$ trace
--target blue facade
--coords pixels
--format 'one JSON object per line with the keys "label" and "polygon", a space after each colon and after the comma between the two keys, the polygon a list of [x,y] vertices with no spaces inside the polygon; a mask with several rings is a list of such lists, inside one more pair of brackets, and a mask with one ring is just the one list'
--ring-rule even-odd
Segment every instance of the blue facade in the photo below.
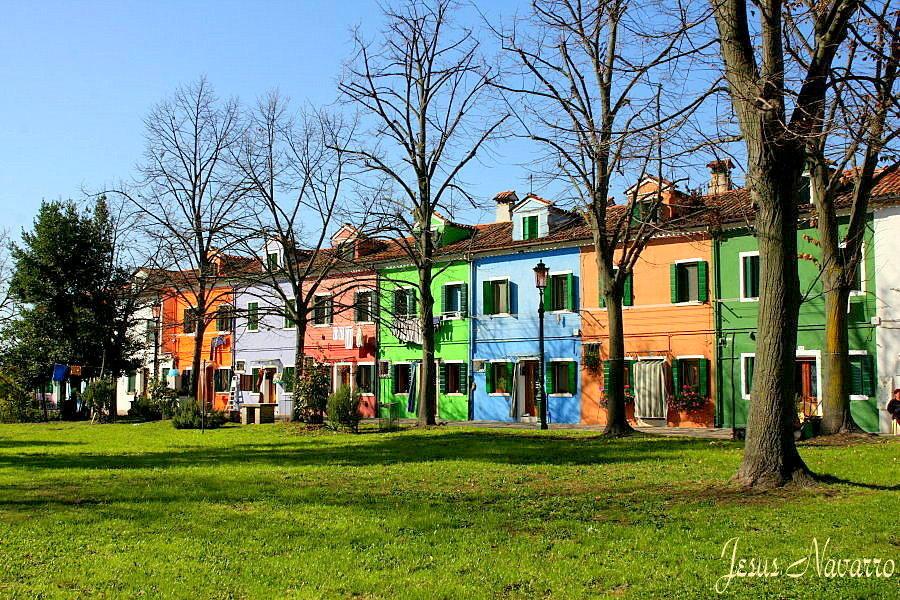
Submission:
{"label": "blue facade", "polygon": [[[579,249],[575,247],[476,258],[473,264],[471,307],[470,314],[474,315],[471,346],[474,384],[473,419],[506,421],[527,420],[533,412],[534,395],[526,389],[536,383],[538,349],[538,313],[539,297],[534,278],[534,267],[542,259],[552,275],[566,281],[560,285],[569,300],[564,308],[555,311],[549,305],[545,317],[545,356],[551,390],[547,400],[550,423],[578,423],[580,419],[580,400],[581,318],[578,311],[579,267]],[[495,297],[485,307],[485,294],[492,281],[507,281],[508,305],[502,300],[499,312]],[[554,293],[549,285],[546,294]]]}

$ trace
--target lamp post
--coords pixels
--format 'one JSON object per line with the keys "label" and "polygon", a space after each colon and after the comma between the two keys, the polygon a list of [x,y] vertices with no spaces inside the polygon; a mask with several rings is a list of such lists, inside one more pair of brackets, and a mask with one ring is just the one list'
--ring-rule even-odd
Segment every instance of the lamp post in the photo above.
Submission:
{"label": "lamp post", "polygon": [[539,382],[540,406],[540,425],[541,429],[548,429],[547,416],[547,396],[545,386],[544,316],[544,294],[549,270],[542,260],[534,267],[535,279],[535,284],[539,292],[539,304],[538,308],[539,328]]}

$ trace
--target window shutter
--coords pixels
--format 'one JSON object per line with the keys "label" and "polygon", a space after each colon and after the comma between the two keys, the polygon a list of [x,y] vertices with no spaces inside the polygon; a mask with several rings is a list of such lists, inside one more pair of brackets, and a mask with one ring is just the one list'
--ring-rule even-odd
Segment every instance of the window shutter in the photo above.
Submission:
{"label": "window shutter", "polygon": [[598,298],[599,302],[598,304],[600,308],[606,308],[607,304],[606,303],[606,299],[599,287],[599,284],[598,287]]}
{"label": "window shutter", "polygon": [[469,388],[467,369],[467,366],[464,362],[459,365],[459,384],[461,393],[468,394]]}
{"label": "window shutter", "polygon": [[554,393],[555,387],[554,383],[555,381],[555,373],[553,367],[555,363],[549,362],[545,364],[545,390],[548,395]]}
{"label": "window shutter", "polygon": [[872,355],[866,355],[862,357],[862,386],[863,394],[870,397],[875,395],[874,376],[874,361]]}
{"label": "window shutter", "polygon": [[487,393],[493,393],[495,388],[494,383],[494,367],[495,363],[488,363],[485,372]]}
{"label": "window shutter", "polygon": [[567,364],[568,376],[568,387],[569,393],[574,394],[576,393],[577,385],[577,363],[573,361]]}
{"label": "window shutter", "polygon": [[447,366],[445,363],[441,362],[439,366],[438,374],[439,376],[439,389],[442,394],[447,394],[447,372],[446,374]]}
{"label": "window shutter", "polygon": [[544,310],[548,312],[552,310],[553,305],[552,300],[554,285],[553,286],[554,276],[549,276],[547,282],[548,284],[544,291],[543,300],[543,304]]}
{"label": "window shutter", "polygon": [[701,302],[707,302],[709,299],[708,286],[709,288],[708,275],[708,264],[705,260],[698,263],[698,300]]}
{"label": "window shutter", "polygon": [[516,383],[514,380],[514,363],[508,362],[504,364],[506,375],[506,379],[508,387],[508,391],[510,394],[512,390]]}
{"label": "window shutter", "polygon": [[415,371],[418,367],[417,363],[414,362],[409,364],[407,387],[407,391],[413,391],[413,380]]}
{"label": "window shutter", "polygon": [[752,386],[755,366],[755,356],[750,356],[752,357],[747,357],[747,362],[745,366],[745,374],[748,394],[752,390]]}
{"label": "window shutter", "polygon": [[681,361],[677,359],[673,359],[671,365],[672,369],[673,391],[673,395],[677,396],[681,396],[681,380],[680,365]]}
{"label": "window shutter", "polygon": [[333,296],[328,296],[326,302],[326,324],[332,324],[333,314],[334,300]]}
{"label": "window shutter", "polygon": [[566,275],[567,307],[568,311],[576,311],[576,298],[575,277],[572,273]]}
{"label": "window shutter", "polygon": [[608,393],[609,389],[610,373],[610,361],[606,359],[603,363],[603,391]]}
{"label": "window shutter", "polygon": [[851,356],[849,361],[850,371],[850,393],[854,395],[858,395],[862,394],[862,356]]}
{"label": "window shutter", "polygon": [[626,278],[624,283],[623,292],[623,306],[633,306],[633,273],[629,273]]}
{"label": "window shutter", "polygon": [[489,315],[494,314],[493,297],[493,286],[491,281],[484,281],[482,286],[483,290],[482,298],[483,300],[483,314]]}
{"label": "window shutter", "polygon": [[511,286],[508,280],[504,282],[503,288],[505,295],[505,310],[504,312],[508,313],[512,313],[511,296],[510,297],[511,290]]}
{"label": "window shutter", "polygon": [[670,289],[671,303],[678,303],[679,299],[678,287],[677,268],[677,264],[670,264]]}
{"label": "window shutter", "polygon": [[462,317],[468,317],[468,284],[464,283],[460,287],[460,292],[459,305],[460,313]]}
{"label": "window shutter", "polygon": [[407,312],[410,316],[414,316],[418,315],[418,311],[417,296],[416,291],[413,287],[407,290]]}
{"label": "window shutter", "polygon": [[710,394],[709,389],[709,359],[703,358],[699,360],[699,394],[704,397],[709,397]]}
{"label": "window shutter", "polygon": [[447,312],[450,304],[448,300],[448,295],[449,289],[447,285],[443,285],[441,289],[441,304],[437,311],[439,314]]}
{"label": "window shutter", "polygon": [[633,360],[626,360],[626,364],[628,375],[628,385],[633,388],[634,376],[634,370],[633,372],[635,361]]}

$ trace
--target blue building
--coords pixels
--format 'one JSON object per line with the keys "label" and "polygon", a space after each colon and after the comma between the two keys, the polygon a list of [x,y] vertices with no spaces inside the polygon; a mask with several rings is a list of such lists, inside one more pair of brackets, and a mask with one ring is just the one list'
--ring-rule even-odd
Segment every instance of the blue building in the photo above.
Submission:
{"label": "blue building", "polygon": [[535,286],[534,267],[541,259],[549,267],[550,275],[545,294],[545,388],[547,392],[550,423],[578,423],[580,419],[580,363],[581,353],[579,299],[579,248],[570,241],[572,228],[579,220],[573,214],[555,207],[549,202],[532,195],[519,202],[513,194],[498,198],[498,220],[508,220],[512,225],[507,227],[508,245],[502,250],[480,254],[472,260],[472,301],[473,329],[471,341],[474,386],[472,416],[475,420],[535,421],[539,413],[538,291]]}

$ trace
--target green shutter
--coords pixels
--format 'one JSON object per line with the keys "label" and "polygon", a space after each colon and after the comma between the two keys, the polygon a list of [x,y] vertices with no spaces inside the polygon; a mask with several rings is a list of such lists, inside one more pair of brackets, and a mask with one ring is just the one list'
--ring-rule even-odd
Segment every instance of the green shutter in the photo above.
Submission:
{"label": "green shutter", "polygon": [[248,309],[247,326],[248,330],[258,330],[259,319],[258,316],[258,302],[252,302],[248,304]]}
{"label": "green shutter", "polygon": [[623,306],[633,306],[633,273],[629,273],[625,279],[624,283],[623,292],[623,298],[622,302]]}
{"label": "green shutter", "polygon": [[448,298],[448,291],[449,289],[447,285],[443,285],[441,288],[441,304],[437,311],[439,314],[447,311],[449,305]]}
{"label": "green shutter", "polygon": [[747,390],[748,392],[752,391],[753,378],[754,374],[755,364],[755,356],[751,356],[746,358],[745,372],[746,382],[748,387]]}
{"label": "green shutter", "polygon": [[553,367],[554,363],[550,362],[545,363],[545,390],[547,394],[552,394],[555,390],[555,375]]}
{"label": "green shutter", "polygon": [[487,363],[485,371],[487,393],[493,393],[495,388],[494,381],[494,363]]}
{"label": "green shutter", "polygon": [[709,300],[708,287],[708,264],[705,260],[698,263],[698,300],[701,302],[706,302]]}
{"label": "green shutter", "polygon": [[681,380],[680,365],[681,361],[677,359],[673,359],[671,365],[672,369],[673,391],[674,396],[681,396]]}
{"label": "green shutter", "polygon": [[442,394],[447,394],[447,372],[446,374],[447,366],[445,363],[441,362],[439,366],[438,372],[439,380],[439,389]]}
{"label": "green shutter", "polygon": [[577,363],[573,361],[568,363],[567,368],[568,366],[568,387],[569,393],[574,394],[576,393],[577,385]]}
{"label": "green shutter", "polygon": [[672,304],[678,303],[679,299],[677,269],[677,264],[670,264],[670,295]]}
{"label": "green shutter", "polygon": [[576,308],[576,296],[575,277],[572,273],[566,275],[566,288],[567,294],[566,303],[567,310],[575,312]]}
{"label": "green shutter", "polygon": [[284,367],[282,374],[282,385],[284,392],[289,393],[293,392],[294,376],[294,367]]}
{"label": "green shutter", "polygon": [[709,360],[705,358],[699,359],[699,394],[704,397],[709,397],[710,393],[709,388]]}
{"label": "green shutter", "polygon": [[468,394],[469,389],[467,369],[467,366],[464,362],[459,365],[459,384],[461,393]]}
{"label": "green shutter", "polygon": [[504,363],[505,367],[507,387],[508,393],[512,393],[512,390],[515,385],[514,376],[514,363],[508,362]]}
{"label": "green shutter", "polygon": [[460,287],[460,296],[459,300],[460,306],[459,305],[461,317],[468,317],[468,285],[464,282]]}
{"label": "green shutter", "polygon": [[544,291],[543,298],[543,307],[546,312],[551,312],[553,305],[552,301],[553,289],[554,288],[553,283],[554,276],[548,276],[547,284],[548,284]]}
{"label": "green shutter", "polygon": [[508,279],[504,283],[503,287],[505,294],[505,313],[512,314],[511,295],[511,285]]}
{"label": "green shutter", "polygon": [[407,294],[407,311],[410,316],[414,316],[418,315],[418,311],[417,294],[415,288],[410,288],[406,290]]}
{"label": "green shutter", "polygon": [[864,395],[871,397],[875,395],[875,386],[874,357],[870,355],[866,355],[863,357],[862,380],[862,387]]}
{"label": "green shutter", "polygon": [[494,314],[493,297],[493,287],[491,281],[483,281],[483,292],[482,296],[483,304],[483,314],[489,315]]}
{"label": "green shutter", "polygon": [[625,362],[627,368],[628,376],[628,385],[633,388],[634,376],[634,367],[635,361],[626,359]]}
{"label": "green shutter", "polygon": [[603,363],[603,391],[608,393],[609,389],[610,373],[610,361],[606,359]]}

